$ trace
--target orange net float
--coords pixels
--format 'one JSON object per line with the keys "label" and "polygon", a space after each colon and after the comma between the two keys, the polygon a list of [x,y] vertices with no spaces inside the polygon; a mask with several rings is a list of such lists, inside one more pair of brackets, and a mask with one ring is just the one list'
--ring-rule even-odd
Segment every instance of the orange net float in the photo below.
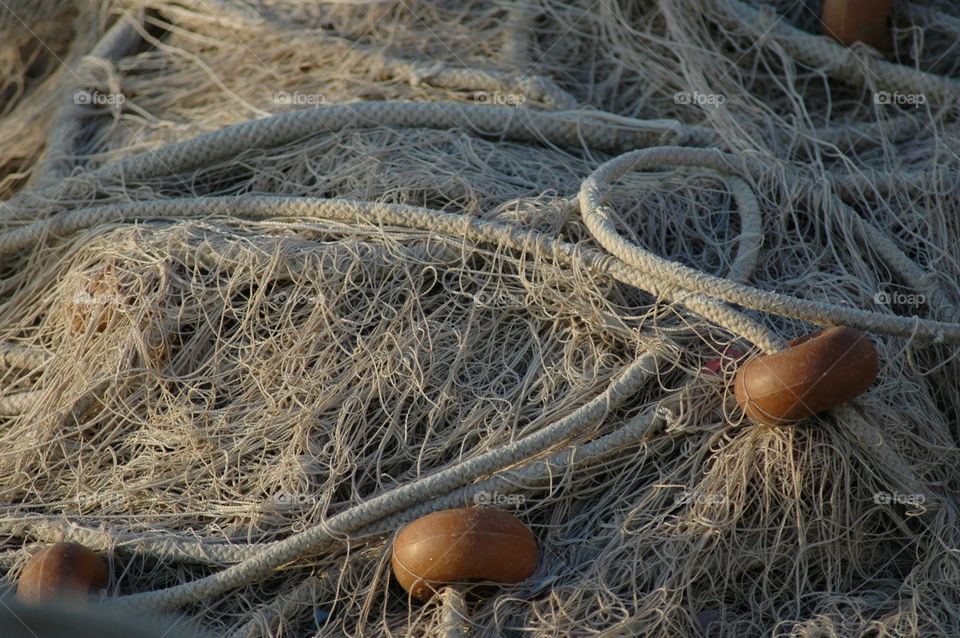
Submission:
{"label": "orange net float", "polygon": [[833,327],[790,341],[788,349],[773,354],[755,356],[742,365],[735,376],[734,387],[736,399],[746,416],[756,423],[771,425],[783,425],[793,423],[841,404],[865,392],[875,380],[878,370],[878,357],[876,349],[866,334],[858,330],[846,327]]}
{"label": "orange net float", "polygon": [[76,543],[60,542],[47,547],[33,555],[26,563],[19,578],[16,597],[21,603],[34,604],[56,600],[74,600],[81,601],[107,586],[109,578],[108,569],[102,558],[95,552],[84,546]]}
{"label": "orange net float", "polygon": [[507,513],[493,509],[464,507],[435,512],[413,521],[398,533],[393,545],[392,566],[397,582],[414,597],[427,602],[436,594],[440,599],[442,613],[438,634],[442,638],[465,638],[467,622],[463,592],[459,585],[468,581],[485,581],[499,584],[518,583],[530,577],[537,568],[538,548],[533,534],[521,520]]}
{"label": "orange net float", "polygon": [[892,47],[892,36],[887,24],[891,0],[824,0],[822,12],[823,33],[845,45],[851,45],[856,41],[860,41],[882,51],[889,51]]}
{"label": "orange net float", "polygon": [[517,583],[527,579],[536,569],[538,554],[537,544],[532,533],[523,522],[508,513],[493,509],[465,507],[435,512],[413,521],[399,533],[394,543],[392,558],[393,571],[399,583],[416,598],[426,601],[443,585],[471,580],[491,581],[501,583]]}

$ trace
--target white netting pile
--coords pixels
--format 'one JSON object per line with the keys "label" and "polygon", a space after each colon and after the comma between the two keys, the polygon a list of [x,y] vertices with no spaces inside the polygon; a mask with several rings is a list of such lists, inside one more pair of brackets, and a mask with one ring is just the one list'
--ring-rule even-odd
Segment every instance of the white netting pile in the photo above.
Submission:
{"label": "white netting pile", "polygon": [[[0,560],[10,586],[35,544],[73,539],[109,557],[113,603],[126,610],[176,610],[206,632],[230,636],[435,635],[439,606],[412,601],[390,576],[391,535],[404,524],[431,511],[483,502],[511,511],[529,525],[540,547],[540,564],[532,579],[467,601],[474,636],[933,635],[960,622],[960,436],[956,346],[960,339],[960,70],[955,50],[960,24],[947,1],[894,7],[896,49],[887,59],[860,44],[848,49],[820,36],[819,3],[668,0],[639,2],[404,2],[60,0],[5,4],[0,14],[0,197]],[[843,324],[869,331],[880,354],[880,377],[863,397],[790,428],[758,427],[742,419],[727,377],[703,372],[726,349],[773,352],[818,326]]]}

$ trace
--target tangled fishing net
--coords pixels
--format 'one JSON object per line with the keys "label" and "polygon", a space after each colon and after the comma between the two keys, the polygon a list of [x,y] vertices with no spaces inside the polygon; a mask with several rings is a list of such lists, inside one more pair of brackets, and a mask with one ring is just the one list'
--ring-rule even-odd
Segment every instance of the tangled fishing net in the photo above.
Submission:
{"label": "tangled fishing net", "polygon": [[[469,601],[468,614],[476,636],[755,636],[939,635],[960,625],[960,428],[958,424],[960,88],[959,17],[948,1],[895,5],[895,49],[889,59],[862,45],[845,48],[820,36],[819,3],[664,0],[657,2],[227,2],[223,0],[62,0],[3,4],[0,128],[0,475],[3,582],[10,587],[36,544],[72,539],[109,557],[111,605],[129,611],[169,610],[214,636],[436,635],[439,606],[412,601],[390,576],[391,538],[401,526],[431,511],[479,503],[512,511],[532,529],[541,550],[537,572],[527,581]],[[732,397],[731,376],[705,373],[703,365],[729,351],[770,352],[826,324],[868,330],[881,356],[879,378],[863,397],[789,428],[759,427],[744,419]]]}

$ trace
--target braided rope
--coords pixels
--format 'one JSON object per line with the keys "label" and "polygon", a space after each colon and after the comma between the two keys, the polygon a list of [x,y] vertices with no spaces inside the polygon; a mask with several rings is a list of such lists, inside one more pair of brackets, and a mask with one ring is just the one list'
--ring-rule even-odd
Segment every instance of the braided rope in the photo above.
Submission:
{"label": "braided rope", "polygon": [[412,206],[339,199],[252,196],[248,197],[195,198],[111,205],[62,213],[0,236],[0,255],[23,249],[42,237],[68,235],[103,223],[164,218],[206,217],[216,214],[227,214],[256,219],[281,217],[317,218],[364,224],[389,225],[433,231],[478,242],[503,243],[513,248],[550,256],[568,263],[576,259],[621,281],[683,304],[695,312],[771,352],[783,347],[784,341],[752,320],[706,296],[662,285],[657,279],[617,263],[606,254],[561,242],[535,231],[524,231],[513,226]]}
{"label": "braided rope", "polygon": [[7,395],[0,397],[0,416],[11,416],[19,414],[25,411],[32,405],[36,403],[39,397],[44,394],[40,391],[26,391]]}
{"label": "braided rope", "polygon": [[[759,257],[763,234],[758,204],[748,184],[731,172],[744,163],[756,175],[758,163],[737,162],[734,157],[707,150],[666,147],[629,153],[601,166],[583,183],[578,200],[589,230],[610,255],[502,224],[412,207],[351,201],[286,198],[213,198],[105,206],[64,213],[0,235],[0,256],[24,249],[47,237],[66,235],[98,224],[162,217],[202,217],[227,211],[260,219],[271,217],[309,217],[420,228],[478,241],[497,242],[568,263],[577,262],[681,304],[769,351],[783,347],[783,341],[725,303],[821,323],[842,323],[889,334],[959,342],[960,325],[911,317],[895,317],[777,294],[746,285]],[[576,434],[604,415],[650,376],[657,354],[646,353],[623,371],[604,393],[568,417],[521,441],[372,498],[295,537],[256,548],[167,539],[140,539],[138,547],[172,557],[203,558],[212,563],[241,561],[223,572],[166,590],[122,597],[118,604],[133,608],[174,606],[195,601],[249,581],[344,534],[383,534],[400,522],[451,504],[484,490],[509,491],[520,483],[546,480],[560,472],[599,460],[629,444],[645,440],[660,422],[652,407],[610,435],[464,487],[464,483],[517,462],[528,461],[557,442]],[[215,132],[114,163],[25,197],[57,199],[83,195],[100,183],[177,174],[227,159],[247,149],[282,144],[329,130],[363,126],[459,127],[505,138],[616,150],[638,146],[669,134],[686,144],[714,138],[702,130],[673,122],[641,121],[588,111],[547,114],[535,111],[480,106],[377,103],[338,106],[271,117]],[[629,170],[663,164],[709,167],[721,172],[737,202],[742,222],[737,255],[726,278],[715,277],[656,256],[620,237],[613,224],[612,210],[600,201],[600,187]],[[761,25],[798,59],[830,68],[832,75],[860,83],[873,76],[880,87],[914,89],[947,104],[956,101],[958,83],[879,61],[860,59],[844,47],[773,21],[768,14],[731,0],[737,18]],[[957,316],[942,290],[882,232],[857,216],[852,209],[827,191],[827,200],[899,275],[930,295],[935,313]],[[491,87],[518,80],[527,92],[549,95],[553,84],[540,77],[430,66],[384,57],[396,72],[443,85]],[[75,527],[77,537],[116,543],[118,536]],[[837,176],[840,192],[869,178]],[[914,489],[908,467],[884,456]],[[10,220],[20,211],[13,201],[4,207]],[[12,361],[9,351],[0,347],[0,362]],[[854,430],[864,422],[844,413]],[[6,398],[0,409],[19,399],[27,394]],[[554,103],[569,106],[562,96]]]}
{"label": "braided rope", "polygon": [[[658,426],[659,409],[649,409],[614,432],[579,447],[576,454],[567,449],[548,458],[453,491],[397,512],[373,525],[368,525],[356,531],[357,535],[383,534],[430,512],[467,503],[478,493],[485,491],[509,493],[516,490],[520,484],[529,485],[555,475],[566,468],[600,462],[632,442],[644,439]],[[36,538],[52,542],[73,541],[101,551],[123,551],[150,555],[163,560],[181,560],[218,565],[236,563],[256,555],[264,546],[236,545],[169,536],[157,537],[128,534],[115,530],[85,528],[67,520],[54,520],[41,516],[13,517],[6,527],[8,533],[16,535],[27,533]],[[737,251],[729,275],[748,279],[756,264],[760,243],[759,235],[760,217],[756,201],[746,182],[731,176],[728,181],[740,208],[742,230]],[[570,245],[561,244],[567,252],[556,252],[555,257],[569,256],[571,265],[578,257],[592,264],[608,263],[623,267],[623,272],[609,274],[634,285],[642,283],[632,276],[630,267],[593,251],[585,252]],[[224,252],[202,252],[196,256],[210,267],[227,259],[238,249],[234,243],[226,242],[223,247]],[[763,335],[764,329],[758,326],[748,326],[745,333],[758,332],[766,338],[758,341],[767,344],[765,349],[774,350],[782,346],[775,335]],[[368,245],[360,243],[349,247],[350,254]],[[715,303],[705,299],[706,311],[716,316],[711,310]],[[485,226],[493,228],[499,226],[485,222]],[[513,232],[512,227],[503,226],[504,230]],[[594,256],[594,260],[583,259],[588,255]]]}
{"label": "braided rope", "polygon": [[200,600],[240,586],[268,574],[279,566],[311,553],[331,539],[369,523],[385,515],[415,504],[429,497],[531,457],[598,422],[656,373],[656,355],[645,353],[623,369],[605,391],[572,413],[549,426],[511,444],[465,461],[426,477],[387,491],[363,503],[355,505],[308,530],[273,544],[240,563],[201,579],[162,590],[123,596],[111,601],[113,606],[123,609],[167,609]]}
{"label": "braided rope", "polygon": [[71,172],[71,159],[78,154],[78,140],[83,129],[83,120],[89,116],[90,110],[88,106],[75,103],[76,92],[98,85],[94,79],[94,71],[98,66],[112,69],[113,63],[135,46],[139,39],[135,26],[142,21],[142,15],[125,14],[120,16],[86,57],[82,59],[73,72],[74,82],[69,83],[63,97],[66,101],[54,116],[55,121],[45,153],[31,176],[30,187],[42,188],[66,177]]}
{"label": "braided rope", "polygon": [[[897,336],[930,339],[935,341],[960,342],[960,324],[935,321],[920,318],[893,316],[784,295],[713,276],[655,255],[623,238],[614,227],[612,209],[602,202],[601,186],[614,180],[631,170],[662,165],[700,166],[728,171],[739,163],[735,157],[714,150],[676,147],[657,147],[623,154],[602,165],[583,181],[580,193],[581,210],[586,224],[601,246],[627,263],[659,280],[752,309],[809,320],[822,325],[839,324]],[[874,247],[908,278],[917,281],[922,275],[905,266],[900,251],[888,240],[884,242],[880,233],[867,231],[867,222],[862,222],[860,229],[866,238],[878,243]]]}
{"label": "braided rope", "polygon": [[680,144],[695,141],[703,136],[701,128],[682,125],[673,120],[639,120],[591,110],[543,111],[505,106],[467,105],[452,103],[363,102],[292,111],[224,128],[107,164],[96,170],[66,179],[51,187],[23,192],[0,206],[0,220],[16,221],[25,203],[30,208],[51,209],[51,202],[86,197],[100,184],[128,182],[191,171],[234,158],[251,149],[269,148],[317,135],[349,128],[368,128],[380,126],[465,129],[482,136],[536,143],[546,142],[573,147],[585,146],[603,150],[616,150],[646,146],[670,136]]}
{"label": "braided rope", "polygon": [[31,370],[41,368],[48,363],[52,355],[44,350],[33,346],[26,346],[8,343],[0,343],[0,367],[13,368],[18,368]]}
{"label": "braided rope", "polygon": [[924,94],[929,101],[956,109],[960,98],[960,82],[950,78],[915,70],[900,64],[896,64],[858,54],[855,48],[846,47],[825,37],[813,35],[791,25],[766,6],[760,10],[738,0],[713,0],[712,5],[717,8],[729,27],[741,29],[746,23],[752,29],[762,34],[760,41],[773,40],[785,49],[789,55],[813,67],[825,69],[830,76],[857,85],[864,85],[873,81],[882,90]]}

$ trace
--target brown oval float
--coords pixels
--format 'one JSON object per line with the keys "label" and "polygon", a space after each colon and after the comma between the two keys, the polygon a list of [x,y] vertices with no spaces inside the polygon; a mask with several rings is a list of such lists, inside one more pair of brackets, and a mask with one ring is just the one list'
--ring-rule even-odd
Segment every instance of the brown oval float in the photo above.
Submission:
{"label": "brown oval float", "polygon": [[82,598],[107,586],[108,582],[108,569],[102,558],[96,553],[80,544],[61,542],[45,548],[32,556],[25,565],[20,575],[16,596],[19,601],[32,604],[63,597]]}
{"label": "brown oval float", "polygon": [[737,401],[747,416],[755,422],[772,425],[781,425],[791,423],[831,408],[862,394],[874,382],[878,369],[877,351],[867,335],[855,329],[844,327],[834,327],[790,341],[791,347],[778,353],[753,357],[742,366],[735,377],[735,393]]}
{"label": "brown oval float", "polygon": [[858,40],[882,51],[889,51],[892,47],[892,39],[887,24],[891,0],[824,0],[822,11],[823,33],[847,46]]}
{"label": "brown oval float", "polygon": [[428,601],[442,585],[469,580],[482,580],[503,583],[516,583],[526,579],[536,570],[538,551],[533,534],[518,518],[499,510],[478,508],[458,508],[435,512],[412,522],[397,535],[393,548],[392,563],[394,573],[399,583],[416,598]]}

